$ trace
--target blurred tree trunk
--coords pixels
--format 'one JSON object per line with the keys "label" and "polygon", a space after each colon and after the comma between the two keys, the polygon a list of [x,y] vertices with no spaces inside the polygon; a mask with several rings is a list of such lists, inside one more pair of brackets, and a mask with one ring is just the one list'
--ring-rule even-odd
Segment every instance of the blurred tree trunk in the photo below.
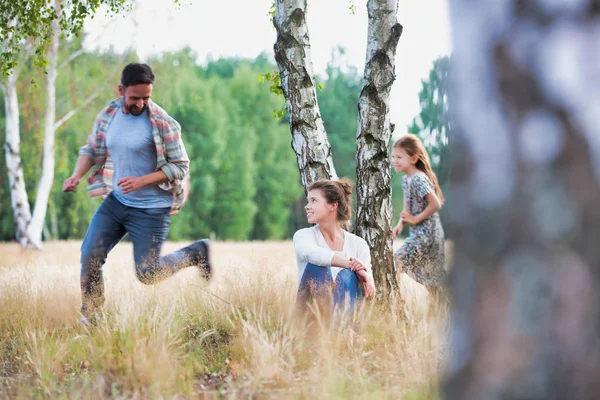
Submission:
{"label": "blurred tree trunk", "polygon": [[452,311],[450,337],[452,350],[444,392],[447,399],[600,399],[600,225],[600,48],[599,9],[597,1],[549,2],[528,2],[513,0],[479,2],[452,0],[451,4],[454,46],[452,64],[456,147],[463,153],[456,160],[449,192],[449,227],[455,239],[455,258],[451,275]]}
{"label": "blurred tree trunk", "polygon": [[358,106],[357,153],[357,214],[356,228],[357,234],[366,240],[371,250],[374,275],[379,288],[384,291],[391,292],[398,289],[397,274],[393,258],[393,240],[391,232],[391,225],[393,216],[391,190],[391,173],[389,149],[392,131],[389,115],[390,93],[395,77],[395,59],[397,44],[402,32],[402,27],[397,20],[398,0],[369,0],[367,4],[368,14],[368,37],[363,85]]}
{"label": "blurred tree trunk", "polygon": [[328,140],[318,106],[311,54],[310,40],[305,18],[306,14],[306,0],[277,0],[273,22],[277,32],[277,38],[274,47],[275,58],[278,66],[281,86],[285,96],[292,137],[292,146],[296,154],[301,180],[305,189],[313,182],[320,179],[332,179],[337,177],[333,162],[330,144]]}

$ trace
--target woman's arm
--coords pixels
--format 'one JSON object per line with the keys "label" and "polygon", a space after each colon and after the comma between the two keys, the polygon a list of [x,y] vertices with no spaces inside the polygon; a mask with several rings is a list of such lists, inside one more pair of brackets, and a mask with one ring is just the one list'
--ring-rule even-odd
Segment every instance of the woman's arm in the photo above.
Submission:
{"label": "woman's arm", "polygon": [[[294,234],[293,240],[296,256],[305,262],[320,266],[330,266],[336,253],[331,250],[323,247],[322,247],[317,244],[315,235],[312,229],[308,228],[309,229],[301,229]],[[336,261],[339,261],[336,257]]]}
{"label": "woman's arm", "polygon": [[331,266],[352,269],[352,260],[345,257],[341,256],[330,249],[319,246],[316,241],[316,238],[311,228],[307,229],[302,229],[296,232],[293,238],[293,241],[296,254],[300,259],[308,263],[324,267],[328,267]]}
{"label": "woman's arm", "polygon": [[363,294],[367,300],[372,299],[375,295],[376,292],[371,265],[370,249],[365,241],[361,240],[359,249],[358,250],[358,255],[360,258],[365,260],[363,264],[366,268],[365,270],[360,270],[355,271],[360,281],[364,282],[364,285],[362,287],[364,292]]}

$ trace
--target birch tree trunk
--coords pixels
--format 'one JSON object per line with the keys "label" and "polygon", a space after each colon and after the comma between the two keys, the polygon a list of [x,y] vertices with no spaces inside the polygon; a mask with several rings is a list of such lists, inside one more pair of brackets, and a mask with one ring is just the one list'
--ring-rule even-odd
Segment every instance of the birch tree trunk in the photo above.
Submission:
{"label": "birch tree trunk", "polygon": [[451,5],[454,44],[453,66],[455,101],[452,108],[455,113],[457,148],[461,149],[450,185],[448,218],[455,242],[455,260],[451,274],[453,310],[451,320],[451,348],[445,397],[451,399],[600,399],[600,244],[600,134],[600,26],[598,3],[590,0],[572,1],[484,1],[452,0]]}
{"label": "birch tree trunk", "polygon": [[16,238],[21,246],[27,247],[29,243],[27,229],[31,219],[31,213],[25,183],[22,164],[20,156],[20,132],[18,99],[16,87],[18,72],[14,70],[3,87],[5,99],[6,137],[5,150],[6,164],[11,196],[11,201],[16,229]]}
{"label": "birch tree trunk", "polygon": [[305,189],[313,182],[319,179],[333,179],[337,177],[334,166],[330,146],[321,117],[317,101],[308,28],[306,22],[306,0],[276,0],[276,10],[273,22],[277,32],[277,38],[274,47],[275,58],[279,69],[282,89],[285,96],[292,137],[292,146],[295,152],[302,182]]}
{"label": "birch tree trunk", "polygon": [[393,258],[393,240],[391,230],[392,217],[391,178],[389,147],[393,128],[389,117],[390,91],[395,78],[395,59],[397,44],[402,32],[402,27],[397,20],[398,0],[369,0],[367,4],[368,12],[368,36],[363,88],[361,92],[358,108],[357,151],[357,216],[356,228],[357,234],[366,240],[371,250],[374,277],[378,287],[388,294],[398,289],[396,270]]}
{"label": "birch tree trunk", "polygon": [[[31,247],[38,249],[42,249],[42,235],[48,206],[48,202],[54,179],[55,159],[54,151],[55,135],[56,105],[56,80],[58,73],[58,64],[57,66],[60,34],[59,20],[55,19],[52,23],[52,31],[51,42],[47,48],[46,55],[48,63],[45,86],[46,103],[44,129],[43,156],[43,160],[42,175],[39,182],[33,216],[28,228],[28,235]],[[54,6],[60,18],[60,13],[59,0],[54,0]]]}

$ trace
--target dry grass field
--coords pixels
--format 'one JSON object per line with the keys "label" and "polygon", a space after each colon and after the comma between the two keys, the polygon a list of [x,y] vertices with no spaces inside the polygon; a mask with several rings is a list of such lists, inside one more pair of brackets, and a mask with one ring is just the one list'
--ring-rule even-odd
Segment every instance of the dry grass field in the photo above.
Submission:
{"label": "dry grass field", "polygon": [[[134,398],[313,399],[439,399],[437,386],[445,350],[446,307],[432,300],[424,289],[403,275],[400,282],[405,302],[369,303],[355,313],[353,327],[365,340],[349,340],[348,332],[320,319],[310,327],[291,321],[298,276],[291,242],[213,243],[215,276],[208,285],[200,279],[195,268],[189,268],[155,286],[145,286],[135,279],[131,243],[121,243],[112,252],[104,269],[106,300],[103,317],[96,328],[88,330],[77,323],[80,300],[79,279],[79,242],[46,243],[43,253],[25,252],[12,242],[0,244],[0,398]],[[167,243],[163,251],[173,251],[185,243]]]}

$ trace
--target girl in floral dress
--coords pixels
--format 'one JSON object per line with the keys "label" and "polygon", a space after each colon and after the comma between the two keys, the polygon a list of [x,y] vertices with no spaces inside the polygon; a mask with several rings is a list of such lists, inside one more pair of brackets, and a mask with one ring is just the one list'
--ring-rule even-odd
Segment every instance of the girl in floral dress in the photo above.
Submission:
{"label": "girl in floral dress", "polygon": [[404,209],[397,224],[393,229],[394,237],[398,236],[401,232],[405,223],[410,225],[410,235],[394,255],[398,270],[407,274],[427,288],[431,293],[435,293],[443,284],[445,279],[444,263],[445,259],[444,244],[444,234],[438,212],[441,208],[444,201],[444,197],[430,163],[429,157],[421,140],[414,135],[409,134],[402,137],[394,143],[392,151],[392,163],[396,173],[404,173],[402,184],[404,195]]}

